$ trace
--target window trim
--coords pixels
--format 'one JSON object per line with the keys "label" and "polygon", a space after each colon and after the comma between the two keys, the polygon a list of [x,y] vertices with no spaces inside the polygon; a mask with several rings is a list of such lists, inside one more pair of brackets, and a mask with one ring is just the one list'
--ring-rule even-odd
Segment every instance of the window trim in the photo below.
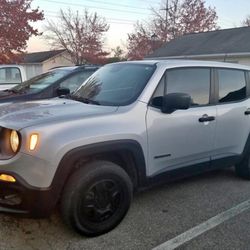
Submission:
{"label": "window trim", "polygon": [[[225,105],[230,104],[243,102],[249,99],[250,93],[250,71],[248,71],[243,69],[237,68],[232,68],[216,67],[215,69],[214,67],[215,73],[215,87],[216,91],[215,92],[215,104],[218,105]],[[240,71],[244,73],[244,77],[246,86],[246,98],[240,100],[227,102],[220,103],[219,100],[219,70],[227,70],[236,71]]]}
{"label": "window trim", "polygon": [[165,93],[166,87],[166,72],[165,70],[157,85],[152,94],[148,103],[148,106],[155,108],[159,110],[160,108],[156,106],[155,107],[152,103],[153,97],[155,94],[157,90],[157,89],[161,83],[161,82],[164,77],[164,82],[163,93],[164,91],[163,95]]}
{"label": "window trim", "polygon": [[210,77],[209,94],[209,103],[207,104],[200,105],[196,106],[192,106],[188,109],[195,108],[196,108],[212,106],[216,105],[216,100],[215,95],[216,91],[215,76],[214,68],[209,66],[180,66],[182,67],[169,68],[165,70],[154,91],[148,103],[148,106],[152,107],[158,110],[161,108],[152,105],[152,100],[155,93],[163,77],[165,78],[164,81],[164,94],[166,94],[167,84],[167,72],[172,70],[191,69],[209,69],[210,73]]}

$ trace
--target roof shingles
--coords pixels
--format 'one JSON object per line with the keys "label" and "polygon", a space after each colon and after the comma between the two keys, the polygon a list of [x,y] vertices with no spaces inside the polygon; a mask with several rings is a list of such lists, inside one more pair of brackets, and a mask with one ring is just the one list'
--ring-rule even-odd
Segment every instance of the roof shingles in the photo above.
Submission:
{"label": "roof shingles", "polygon": [[30,53],[24,55],[22,63],[41,63],[61,53],[65,51],[66,50],[54,50],[50,51],[44,51],[40,52]]}
{"label": "roof shingles", "polygon": [[167,43],[163,46],[155,51],[150,55],[145,58],[165,57],[184,56],[197,55],[216,54],[239,53],[250,53],[250,27],[242,27],[240,28],[226,29],[207,32],[199,33],[188,34],[181,37],[175,39]]}

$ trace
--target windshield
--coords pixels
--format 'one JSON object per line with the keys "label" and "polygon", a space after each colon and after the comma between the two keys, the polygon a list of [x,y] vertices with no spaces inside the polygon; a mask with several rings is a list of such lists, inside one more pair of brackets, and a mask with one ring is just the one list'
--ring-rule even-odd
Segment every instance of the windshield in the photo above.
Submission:
{"label": "windshield", "polygon": [[43,89],[44,89],[52,84],[58,80],[62,78],[70,72],[69,70],[54,70],[37,76],[33,78],[18,85],[11,89],[12,90],[18,92],[25,92],[34,93],[38,92]]}
{"label": "windshield", "polygon": [[127,105],[135,101],[145,86],[155,70],[156,66],[154,65],[126,63],[120,64],[113,64],[107,65],[103,67],[94,73],[91,77],[87,79],[77,91],[73,93],[72,97],[74,97],[79,100],[87,100],[91,103],[98,103],[101,105],[107,105],[116,106]]}

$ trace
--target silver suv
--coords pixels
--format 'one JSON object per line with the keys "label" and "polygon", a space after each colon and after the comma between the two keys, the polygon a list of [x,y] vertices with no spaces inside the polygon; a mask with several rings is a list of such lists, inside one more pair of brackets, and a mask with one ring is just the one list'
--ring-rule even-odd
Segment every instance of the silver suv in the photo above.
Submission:
{"label": "silver suv", "polygon": [[116,226],[124,217],[131,203],[133,192],[176,178],[180,178],[207,170],[235,165],[237,174],[250,180],[250,167],[249,163],[250,149],[250,68],[238,65],[221,63],[194,61],[147,61],[116,63],[105,66],[97,71],[74,93],[64,97],[47,100],[5,105],[0,106],[0,203],[1,211],[22,213],[34,216],[48,216],[58,203],[66,223],[82,234],[94,236],[107,232]]}

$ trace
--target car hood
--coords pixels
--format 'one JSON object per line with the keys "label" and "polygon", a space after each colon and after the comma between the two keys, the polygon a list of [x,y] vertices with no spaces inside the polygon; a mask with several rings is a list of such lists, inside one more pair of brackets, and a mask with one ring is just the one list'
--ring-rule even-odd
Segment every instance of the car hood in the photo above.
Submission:
{"label": "car hood", "polygon": [[0,89],[0,99],[8,97],[15,95],[13,94],[15,93],[11,92],[5,90],[5,91]]}
{"label": "car hood", "polygon": [[10,91],[4,90],[0,90],[0,103],[6,102],[13,99],[14,100],[19,98],[23,96],[24,95],[28,95],[25,93],[26,94],[22,93],[15,93]]}
{"label": "car hood", "polygon": [[6,104],[0,104],[0,126],[3,127],[19,130],[23,128],[43,123],[46,123],[58,121],[58,122],[88,117],[93,116],[101,115],[115,112],[118,107],[108,106],[103,106],[88,104],[83,103],[67,99],[57,98],[53,98],[55,99],[36,101],[26,102]]}

